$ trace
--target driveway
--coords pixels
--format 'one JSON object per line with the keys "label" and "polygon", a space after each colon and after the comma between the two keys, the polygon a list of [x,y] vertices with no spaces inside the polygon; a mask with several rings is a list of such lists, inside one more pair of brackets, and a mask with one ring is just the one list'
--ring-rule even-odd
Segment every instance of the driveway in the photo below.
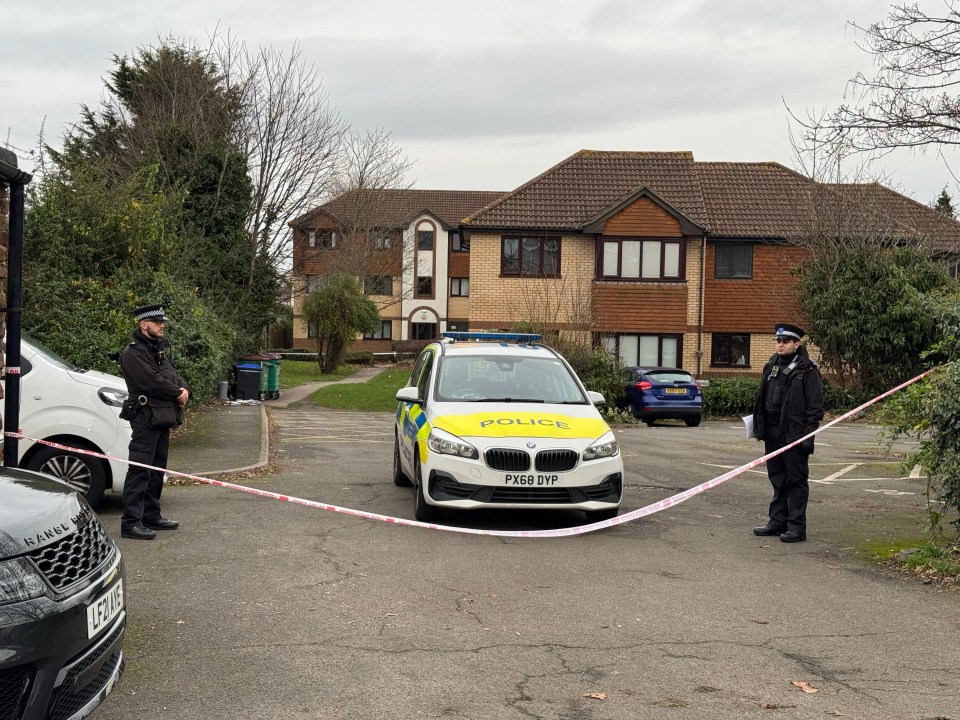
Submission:
{"label": "driveway", "polygon": [[[151,542],[123,541],[129,584],[128,672],[97,718],[469,718],[473,719],[756,718],[960,719],[960,596],[864,566],[849,551],[853,545],[918,525],[924,480],[901,476],[898,462],[882,456],[872,427],[851,424],[823,434],[813,459],[809,542],[790,546],[749,532],[764,519],[770,487],[762,470],[741,476],[669,510],[596,533],[561,539],[501,539],[397,526],[206,486],[171,487],[165,494],[164,512],[184,522],[182,529]],[[272,491],[412,519],[413,491],[391,483],[392,416],[294,408],[271,410],[278,469],[272,474],[237,480]],[[761,454],[737,423],[706,422],[698,428],[664,426],[619,429],[627,469],[625,510],[638,508],[708,479]],[[448,517],[450,524],[506,529],[581,525],[581,513],[484,513]]]}

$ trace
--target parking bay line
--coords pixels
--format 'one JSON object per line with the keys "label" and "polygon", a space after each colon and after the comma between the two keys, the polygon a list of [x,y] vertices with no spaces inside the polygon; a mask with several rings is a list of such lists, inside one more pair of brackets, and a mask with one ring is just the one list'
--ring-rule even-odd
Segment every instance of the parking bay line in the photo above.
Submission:
{"label": "parking bay line", "polygon": [[[810,479],[809,482],[820,484],[831,485],[840,482],[875,481],[887,481],[896,479],[903,480],[920,478],[919,474],[915,475],[912,471],[910,476],[906,478],[876,477],[864,478],[844,478],[840,476],[865,463],[855,463],[849,465],[834,473],[820,480]],[[732,469],[738,466],[710,463],[698,463],[709,467],[715,467],[723,469]],[[766,475],[766,471],[761,469],[752,469],[745,472],[761,474]],[[825,465],[834,463],[824,463]]]}

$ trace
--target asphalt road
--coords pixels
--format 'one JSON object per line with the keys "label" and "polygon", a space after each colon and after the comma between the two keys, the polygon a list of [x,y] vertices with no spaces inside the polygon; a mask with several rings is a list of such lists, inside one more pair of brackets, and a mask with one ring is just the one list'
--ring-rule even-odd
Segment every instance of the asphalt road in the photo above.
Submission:
{"label": "asphalt road", "polygon": [[[761,467],[666,511],[585,536],[554,539],[502,539],[396,526],[208,486],[168,487],[163,509],[184,526],[151,542],[122,540],[128,575],[128,672],[96,717],[100,720],[135,718],[400,718],[599,720],[609,718],[824,718],[960,720],[960,595],[878,570],[859,561],[850,548],[916,529],[923,509],[923,478],[902,477],[897,459],[883,456],[873,427],[849,424],[821,435],[813,462],[808,542],[790,546],[749,532],[764,521],[770,486]],[[413,493],[391,484],[392,416],[294,408],[272,410],[277,471],[237,482],[332,504],[412,519]],[[627,471],[624,511],[638,508],[711,478],[762,453],[735,422],[706,422],[697,429],[678,425],[619,429]],[[449,524],[500,529],[561,527],[582,524],[581,513],[481,513],[448,517]]]}

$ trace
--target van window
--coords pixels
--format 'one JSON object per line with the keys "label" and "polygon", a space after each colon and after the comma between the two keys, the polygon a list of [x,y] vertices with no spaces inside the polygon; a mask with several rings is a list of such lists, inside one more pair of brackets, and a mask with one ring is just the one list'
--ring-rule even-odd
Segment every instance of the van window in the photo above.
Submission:
{"label": "van window", "polygon": [[51,363],[66,370],[75,371],[81,371],[81,368],[63,358],[36,340],[24,334],[21,338],[28,343],[41,355]]}

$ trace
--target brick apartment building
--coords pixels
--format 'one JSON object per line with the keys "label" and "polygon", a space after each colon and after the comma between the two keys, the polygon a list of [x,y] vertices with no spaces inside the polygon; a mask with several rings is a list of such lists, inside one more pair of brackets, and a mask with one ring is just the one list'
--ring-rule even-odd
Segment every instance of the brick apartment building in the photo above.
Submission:
{"label": "brick apartment building", "polygon": [[769,338],[775,322],[802,317],[794,299],[792,270],[805,258],[811,239],[825,233],[870,234],[892,242],[913,241],[948,263],[955,278],[960,250],[960,223],[879,184],[821,185],[777,163],[696,162],[690,152],[604,152],[584,149],[511,192],[392,190],[347,193],[290,222],[294,230],[294,345],[311,347],[310,331],[300,314],[304,294],[322,284],[324,275],[351,267],[344,258],[361,259],[349,272],[363,278],[365,290],[380,308],[382,328],[354,344],[355,349],[390,350],[397,341],[432,338],[447,330],[510,329],[526,321],[567,331],[619,354],[625,363],[674,365],[704,377],[758,372],[772,350]]}

